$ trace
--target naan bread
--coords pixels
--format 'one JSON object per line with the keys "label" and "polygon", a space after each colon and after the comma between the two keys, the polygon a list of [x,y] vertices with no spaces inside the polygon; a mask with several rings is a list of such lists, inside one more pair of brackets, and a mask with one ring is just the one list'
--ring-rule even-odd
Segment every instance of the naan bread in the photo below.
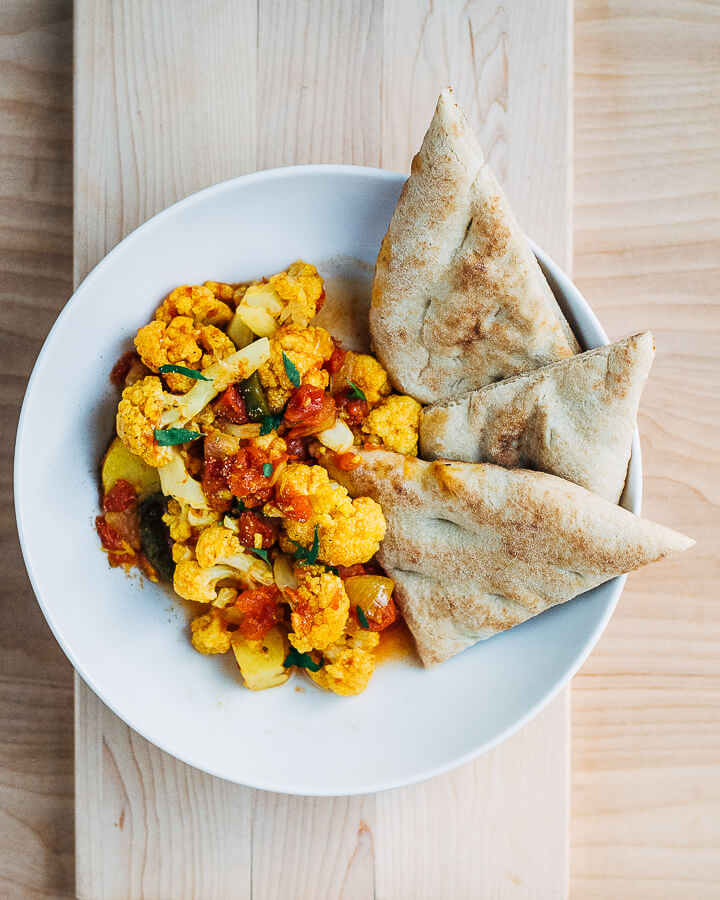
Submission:
{"label": "naan bread", "polygon": [[486,164],[470,126],[447,89],[441,94],[433,119],[404,186],[377,259],[370,316],[370,328],[375,350],[397,389],[425,403],[438,402],[573,355],[579,348],[494,175]]}
{"label": "naan bread", "polygon": [[510,468],[529,468],[556,475],[580,485],[616,504],[624,487],[640,397],[655,353],[652,334],[645,332],[617,343],[596,349],[484,388],[446,404],[427,407],[423,410],[420,427],[420,456],[428,460],[443,459],[494,463]]}
{"label": "naan bread", "polygon": [[385,451],[358,451],[363,463],[350,473],[338,469],[330,452],[321,453],[318,461],[354,496],[371,496],[383,506],[388,530],[376,558],[396,583],[395,598],[413,634],[423,663],[432,667],[473,644],[520,623],[614,577],[693,546],[693,540],[633,514],[572,483],[544,473],[481,464],[426,462]]}

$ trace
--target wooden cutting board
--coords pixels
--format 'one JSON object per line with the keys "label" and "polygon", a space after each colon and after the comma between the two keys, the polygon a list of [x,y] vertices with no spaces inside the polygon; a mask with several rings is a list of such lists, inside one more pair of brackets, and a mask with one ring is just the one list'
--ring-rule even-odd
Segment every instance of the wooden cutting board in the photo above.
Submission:
{"label": "wooden cutting board", "polygon": [[[170,203],[212,183],[250,171],[294,163],[345,162],[407,171],[442,87],[450,82],[469,116],[525,230],[568,269],[570,262],[571,13],[567,0],[483,2],[345,1],[222,0],[202,4],[167,0],[75,0],[75,282],[128,232]],[[204,775],[153,747],[119,721],[78,678],[76,682],[76,871],[78,896],[95,900],[114,898],[360,898],[562,898],[567,892],[569,702],[566,690],[529,725],[494,751],[448,775],[409,788],[357,798],[307,799],[254,791]]]}

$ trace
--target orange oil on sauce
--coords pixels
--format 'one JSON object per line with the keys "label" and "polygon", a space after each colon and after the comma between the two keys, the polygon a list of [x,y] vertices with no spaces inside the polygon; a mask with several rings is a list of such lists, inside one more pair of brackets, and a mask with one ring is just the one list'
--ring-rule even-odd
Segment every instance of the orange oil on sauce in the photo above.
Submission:
{"label": "orange oil on sauce", "polygon": [[412,636],[404,620],[399,618],[396,623],[380,633],[380,642],[375,653],[378,664],[390,661],[400,660],[407,664],[418,666],[421,665]]}

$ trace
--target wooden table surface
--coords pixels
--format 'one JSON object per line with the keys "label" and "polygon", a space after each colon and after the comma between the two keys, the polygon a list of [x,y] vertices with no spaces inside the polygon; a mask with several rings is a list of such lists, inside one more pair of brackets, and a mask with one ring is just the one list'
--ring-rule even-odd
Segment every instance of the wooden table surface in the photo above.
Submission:
{"label": "wooden table surface", "polygon": [[[685,557],[632,576],[611,625],[572,686],[571,896],[576,897],[716,897],[720,889],[720,728],[718,628],[718,490],[720,313],[715,299],[720,241],[720,106],[720,5],[711,1],[575,3],[575,206],[574,210],[575,278],[613,338],[647,327],[655,332],[659,354],[644,396],[640,420],[645,466],[645,513],[695,536],[699,545]],[[12,438],[27,377],[43,339],[72,289],[71,7],[68,2],[6,2],[0,13],[0,145],[3,220],[0,226],[2,411],[6,437],[2,445],[2,534],[3,593],[0,668],[0,897],[64,897],[73,895],[73,747],[72,672],[41,617],[23,569],[11,509]]]}

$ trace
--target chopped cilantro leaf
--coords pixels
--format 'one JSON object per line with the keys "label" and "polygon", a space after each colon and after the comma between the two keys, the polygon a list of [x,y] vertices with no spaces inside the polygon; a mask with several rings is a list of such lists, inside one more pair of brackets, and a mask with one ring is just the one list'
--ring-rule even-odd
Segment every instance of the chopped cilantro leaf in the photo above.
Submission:
{"label": "chopped cilantro leaf", "polygon": [[209,381],[211,380],[195,369],[173,364],[165,364],[158,367],[158,372],[162,374],[175,373],[183,375],[193,379],[204,381]]}
{"label": "chopped cilantro leaf", "polygon": [[317,562],[319,547],[319,526],[315,525],[314,536],[312,544],[309,549],[294,541],[292,542],[297,548],[294,554],[295,559],[300,561],[307,565],[313,565]]}
{"label": "chopped cilantro leaf", "polygon": [[267,478],[271,477],[274,471],[272,463],[264,463],[262,469],[263,475]]}
{"label": "chopped cilantro leaf", "polygon": [[359,623],[364,630],[369,630],[369,623],[365,613],[362,608],[358,605],[356,608],[356,612]]}
{"label": "chopped cilantro leaf", "polygon": [[283,663],[284,668],[289,668],[293,666],[304,668],[312,672],[317,672],[323,667],[324,661],[321,656],[320,662],[315,662],[309,654],[305,653],[300,653],[296,648],[291,647]]}
{"label": "chopped cilantro leaf", "polygon": [[261,426],[260,435],[263,436],[277,430],[281,423],[284,415],[284,410],[279,413],[268,416],[261,420]]}
{"label": "chopped cilantro leaf", "polygon": [[351,381],[347,381],[351,388],[349,399],[356,400],[366,401],[366,397],[363,391],[355,384]]}
{"label": "chopped cilantro leaf", "polygon": [[248,550],[256,555],[263,560],[269,565],[270,564],[268,556],[268,551],[264,549],[249,547]]}
{"label": "chopped cilantro leaf", "polygon": [[159,446],[173,446],[189,442],[202,437],[201,433],[187,429],[181,428],[169,428],[164,430],[154,429],[154,436]]}
{"label": "chopped cilantro leaf", "polygon": [[295,365],[283,350],[282,357],[285,371],[288,378],[295,388],[299,388],[301,381],[300,373]]}

